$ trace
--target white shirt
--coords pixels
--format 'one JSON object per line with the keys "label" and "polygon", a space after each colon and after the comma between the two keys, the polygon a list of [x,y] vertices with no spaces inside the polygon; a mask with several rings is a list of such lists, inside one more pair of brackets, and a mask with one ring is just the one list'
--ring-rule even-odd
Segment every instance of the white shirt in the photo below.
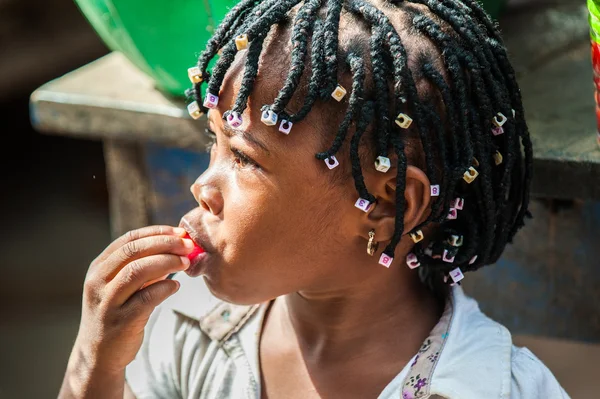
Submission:
{"label": "white shirt", "polygon": [[[259,399],[261,395],[258,354],[260,329],[267,305],[239,306],[222,302],[211,295],[201,278],[195,279],[182,275],[176,278],[182,283],[180,291],[156,309],[147,325],[143,344],[136,358],[127,368],[126,379],[138,399],[155,398],[215,399]],[[513,345],[509,330],[482,314],[475,300],[466,296],[460,286],[452,289],[451,296],[443,315],[411,362],[407,364],[382,392],[378,399],[446,398],[451,399],[562,399],[568,397],[551,372],[527,348],[518,348]]]}

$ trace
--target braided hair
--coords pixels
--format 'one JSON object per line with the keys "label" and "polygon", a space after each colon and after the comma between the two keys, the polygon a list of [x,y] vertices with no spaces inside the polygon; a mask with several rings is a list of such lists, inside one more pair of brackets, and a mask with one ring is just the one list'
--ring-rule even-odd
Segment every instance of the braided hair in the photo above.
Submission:
{"label": "braided hair", "polygon": [[[234,112],[241,115],[246,107],[257,75],[264,42],[276,25],[291,26],[290,66],[281,89],[271,104],[262,108],[290,126],[304,119],[316,104],[338,100],[347,108],[332,143],[315,157],[327,161],[338,155],[352,129],[348,159],[359,198],[371,204],[377,201],[365,186],[363,168],[375,168],[384,173],[391,168],[369,165],[361,155],[361,145],[367,145],[372,158],[382,162],[396,160],[396,217],[394,234],[382,254],[392,259],[404,232],[404,194],[408,161],[406,146],[417,144],[425,156],[419,160],[431,183],[432,193],[431,214],[409,233],[415,244],[408,259],[410,266],[419,266],[420,277],[435,290],[443,286],[456,268],[466,273],[495,262],[530,215],[528,208],[532,169],[532,149],[518,85],[497,26],[475,0],[243,0],[228,13],[200,56],[196,69],[201,77],[188,92],[201,111],[208,112],[200,87],[207,82],[209,94],[218,96],[225,76],[240,49],[235,40],[242,34],[249,41],[241,86],[232,109],[224,114],[224,118]],[[345,75],[352,83],[347,92],[339,83]],[[207,66],[219,53],[219,58],[210,74]],[[437,228],[426,230],[430,237],[423,241],[425,227],[432,224]],[[302,104],[295,112],[290,111],[291,104]],[[293,97],[303,97],[303,102],[292,102]],[[350,36],[355,40],[341,40]]]}

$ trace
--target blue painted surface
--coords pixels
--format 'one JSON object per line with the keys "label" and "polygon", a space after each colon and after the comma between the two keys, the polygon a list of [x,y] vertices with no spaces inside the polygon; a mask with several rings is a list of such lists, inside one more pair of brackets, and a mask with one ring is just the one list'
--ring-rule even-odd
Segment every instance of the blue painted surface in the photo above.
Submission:
{"label": "blue painted surface", "polygon": [[[508,246],[502,258],[497,264],[466,275],[464,288],[478,300],[483,311],[505,325],[514,333],[559,337],[592,342],[600,342],[600,202],[579,202],[569,208],[555,211],[540,202],[534,201],[530,206],[535,218],[516,236],[514,244]],[[147,144],[144,149],[147,171],[153,191],[151,216],[153,223],[177,224],[182,216],[197,205],[188,188],[208,166],[209,155],[195,152]]]}

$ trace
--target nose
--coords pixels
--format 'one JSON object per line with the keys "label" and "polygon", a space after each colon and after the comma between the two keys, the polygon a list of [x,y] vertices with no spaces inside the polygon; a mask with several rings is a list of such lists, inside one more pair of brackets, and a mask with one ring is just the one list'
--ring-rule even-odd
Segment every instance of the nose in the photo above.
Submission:
{"label": "nose", "polygon": [[198,204],[205,210],[210,212],[214,215],[219,215],[223,210],[224,201],[222,196],[218,189],[211,185],[203,184],[200,180],[191,185],[190,190]]}

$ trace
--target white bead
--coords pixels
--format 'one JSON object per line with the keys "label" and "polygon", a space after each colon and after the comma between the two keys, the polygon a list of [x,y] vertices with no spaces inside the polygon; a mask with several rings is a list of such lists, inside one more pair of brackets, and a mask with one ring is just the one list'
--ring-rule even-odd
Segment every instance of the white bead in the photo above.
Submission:
{"label": "white bead", "polygon": [[235,40],[237,50],[240,51],[246,49],[248,46],[248,37],[246,34],[242,34],[242,35],[237,36]]}
{"label": "white bead", "polygon": [[431,188],[431,195],[432,197],[439,196],[440,194],[440,186],[438,185],[432,185]]}
{"label": "white bead", "polygon": [[447,220],[453,220],[457,219],[458,216],[457,211],[455,208],[450,208],[449,212],[447,216]]}
{"label": "white bead", "polygon": [[451,256],[450,258],[450,254],[448,250],[444,250],[443,257],[443,261],[449,263],[453,263],[455,259],[455,256]]}
{"label": "white bead", "polygon": [[498,112],[496,116],[493,119],[493,123],[498,127],[502,127],[507,121],[508,120],[506,116],[499,112]]}
{"label": "white bead", "polygon": [[371,204],[369,201],[362,198],[360,198],[356,201],[355,206],[356,208],[360,209],[365,212],[368,212],[371,205]]}
{"label": "white bead", "polygon": [[344,97],[345,97],[347,93],[346,89],[342,86],[338,84],[336,88],[332,93],[331,95],[336,101],[341,102]]}
{"label": "white bead", "polygon": [[393,261],[393,258],[390,257],[384,253],[382,253],[379,260],[379,264],[388,268],[390,267]]}
{"label": "white bead", "polygon": [[463,178],[466,182],[470,184],[471,183],[476,179],[479,174],[477,170],[475,168],[471,167],[464,173]]}
{"label": "white bead", "polygon": [[261,116],[261,120],[265,125],[269,126],[273,126],[277,124],[278,119],[278,115],[270,109],[267,109],[263,111]]}
{"label": "white bead", "polygon": [[199,105],[196,101],[194,101],[187,106],[187,109],[190,116],[194,119],[199,119],[202,115]]}
{"label": "white bead", "polygon": [[241,126],[243,122],[241,115],[237,112],[230,112],[228,116],[227,117],[227,121],[229,125],[233,128],[237,128]]}
{"label": "white bead", "polygon": [[289,134],[293,126],[293,123],[287,120],[283,119],[280,124],[279,128],[279,132],[280,132],[287,135]]}
{"label": "white bead", "polygon": [[460,268],[457,268],[451,271],[450,272],[450,277],[454,282],[455,284],[459,282],[464,279],[464,275],[461,270]]}
{"label": "white bead", "polygon": [[516,112],[513,108],[511,111],[512,111],[513,118],[516,118]]}
{"label": "white bead", "polygon": [[331,170],[339,166],[339,162],[335,156],[331,156],[331,157],[324,160],[325,163],[330,170]]}
{"label": "white bead", "polygon": [[456,198],[451,202],[450,207],[459,210],[463,210],[464,206],[464,199],[462,198]]}
{"label": "white bead", "polygon": [[476,255],[470,260],[469,264],[471,265],[474,264],[477,260],[478,259],[478,255]]}
{"label": "white bead", "polygon": [[415,269],[419,267],[420,266],[420,262],[418,261],[417,256],[413,253],[411,253],[407,256],[406,260],[407,264],[408,265],[410,269]]}
{"label": "white bead", "polygon": [[504,134],[504,130],[503,127],[495,127],[491,129],[494,136],[498,136]]}
{"label": "white bead", "polygon": [[455,235],[450,235],[452,236],[448,239],[448,243],[453,246],[456,247],[460,247],[463,245],[464,241],[464,240],[463,236]]}
{"label": "white bead", "polygon": [[410,233],[409,235],[415,244],[423,240],[424,239],[424,235],[422,231],[423,230],[418,230],[418,231],[414,233]]}
{"label": "white bead", "polygon": [[395,122],[400,128],[408,129],[411,125],[414,120],[407,115],[403,113],[400,113],[397,117],[395,121]]}
{"label": "white bead", "polygon": [[188,69],[188,76],[191,82],[194,84],[202,83],[203,79],[202,78],[202,73],[199,67],[195,66],[197,67],[192,67]]}
{"label": "white bead", "polygon": [[391,162],[389,158],[381,156],[379,156],[375,162],[375,167],[379,172],[386,173],[391,167]]}
{"label": "white bead", "polygon": [[212,94],[207,90],[205,99],[204,101],[204,105],[206,108],[213,109],[217,107],[219,101],[219,97],[213,94]]}

